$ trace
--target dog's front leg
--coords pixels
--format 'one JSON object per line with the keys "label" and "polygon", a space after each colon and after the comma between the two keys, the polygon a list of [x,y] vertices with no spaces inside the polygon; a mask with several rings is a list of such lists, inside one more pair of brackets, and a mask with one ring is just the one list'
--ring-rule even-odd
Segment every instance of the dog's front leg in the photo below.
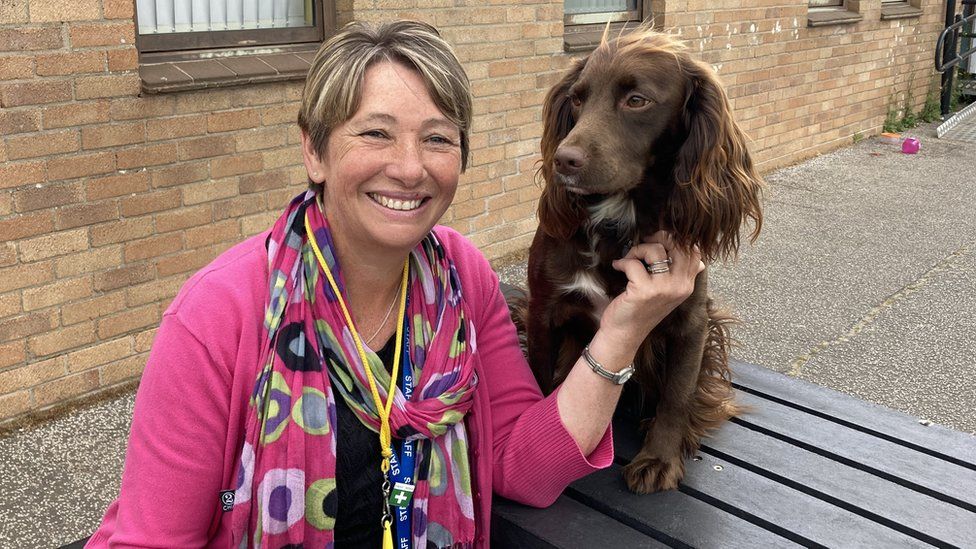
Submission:
{"label": "dog's front leg", "polygon": [[696,299],[696,294],[704,298],[703,283],[685,303],[677,309],[661,328],[665,331],[664,386],[660,388],[658,403],[641,449],[631,462],[624,469],[625,480],[632,491],[643,494],[662,490],[675,489],[684,475],[684,458],[696,451],[700,441],[700,435],[695,433],[692,427],[696,391],[708,333],[707,309],[703,301]]}

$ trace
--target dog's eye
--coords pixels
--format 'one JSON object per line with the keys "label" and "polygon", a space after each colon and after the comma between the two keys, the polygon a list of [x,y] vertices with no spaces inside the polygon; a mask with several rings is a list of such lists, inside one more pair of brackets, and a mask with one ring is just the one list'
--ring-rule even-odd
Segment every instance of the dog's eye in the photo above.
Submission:
{"label": "dog's eye", "polygon": [[581,98],[577,95],[573,94],[569,96],[570,101],[574,107],[578,107],[581,106],[582,102]]}
{"label": "dog's eye", "polygon": [[626,101],[626,105],[631,108],[640,108],[646,105],[650,102],[647,98],[635,94],[628,97]]}

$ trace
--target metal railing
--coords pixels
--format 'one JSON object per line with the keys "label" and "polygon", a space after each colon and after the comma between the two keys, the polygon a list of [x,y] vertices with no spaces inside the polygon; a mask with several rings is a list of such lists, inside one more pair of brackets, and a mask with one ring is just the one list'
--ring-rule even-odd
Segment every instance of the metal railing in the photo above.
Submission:
{"label": "metal railing", "polygon": [[935,51],[935,65],[936,71],[942,74],[941,113],[944,118],[951,110],[951,103],[952,91],[956,71],[952,69],[976,53],[976,41],[969,41],[970,47],[964,52],[959,52],[959,38],[973,39],[976,34],[966,31],[967,25],[971,30],[976,22],[976,0],[962,0],[963,14],[956,14],[956,0],[946,0],[945,28],[938,38]]}

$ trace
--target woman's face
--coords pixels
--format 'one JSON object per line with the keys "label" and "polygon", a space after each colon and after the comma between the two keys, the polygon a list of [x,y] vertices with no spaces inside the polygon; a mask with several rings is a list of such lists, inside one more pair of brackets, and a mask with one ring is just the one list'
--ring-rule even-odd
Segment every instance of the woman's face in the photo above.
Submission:
{"label": "woman's face", "polygon": [[405,252],[411,249],[427,234],[448,208],[455,194],[461,167],[460,133],[456,125],[446,118],[432,101],[420,76],[416,71],[396,62],[382,61],[370,66],[365,73],[359,109],[352,117],[332,131],[323,157],[317,156],[306,136],[302,135],[304,160],[311,179],[324,184],[323,203],[339,252]]}

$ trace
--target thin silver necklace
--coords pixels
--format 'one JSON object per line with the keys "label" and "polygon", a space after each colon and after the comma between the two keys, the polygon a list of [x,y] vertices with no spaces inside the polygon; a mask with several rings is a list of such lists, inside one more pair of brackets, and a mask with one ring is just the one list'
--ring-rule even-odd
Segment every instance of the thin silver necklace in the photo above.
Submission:
{"label": "thin silver necklace", "polygon": [[366,339],[366,344],[370,345],[374,339],[385,326],[391,314],[393,309],[397,302],[400,292],[400,285],[399,283],[393,299],[381,323],[374,333],[370,337]]}

